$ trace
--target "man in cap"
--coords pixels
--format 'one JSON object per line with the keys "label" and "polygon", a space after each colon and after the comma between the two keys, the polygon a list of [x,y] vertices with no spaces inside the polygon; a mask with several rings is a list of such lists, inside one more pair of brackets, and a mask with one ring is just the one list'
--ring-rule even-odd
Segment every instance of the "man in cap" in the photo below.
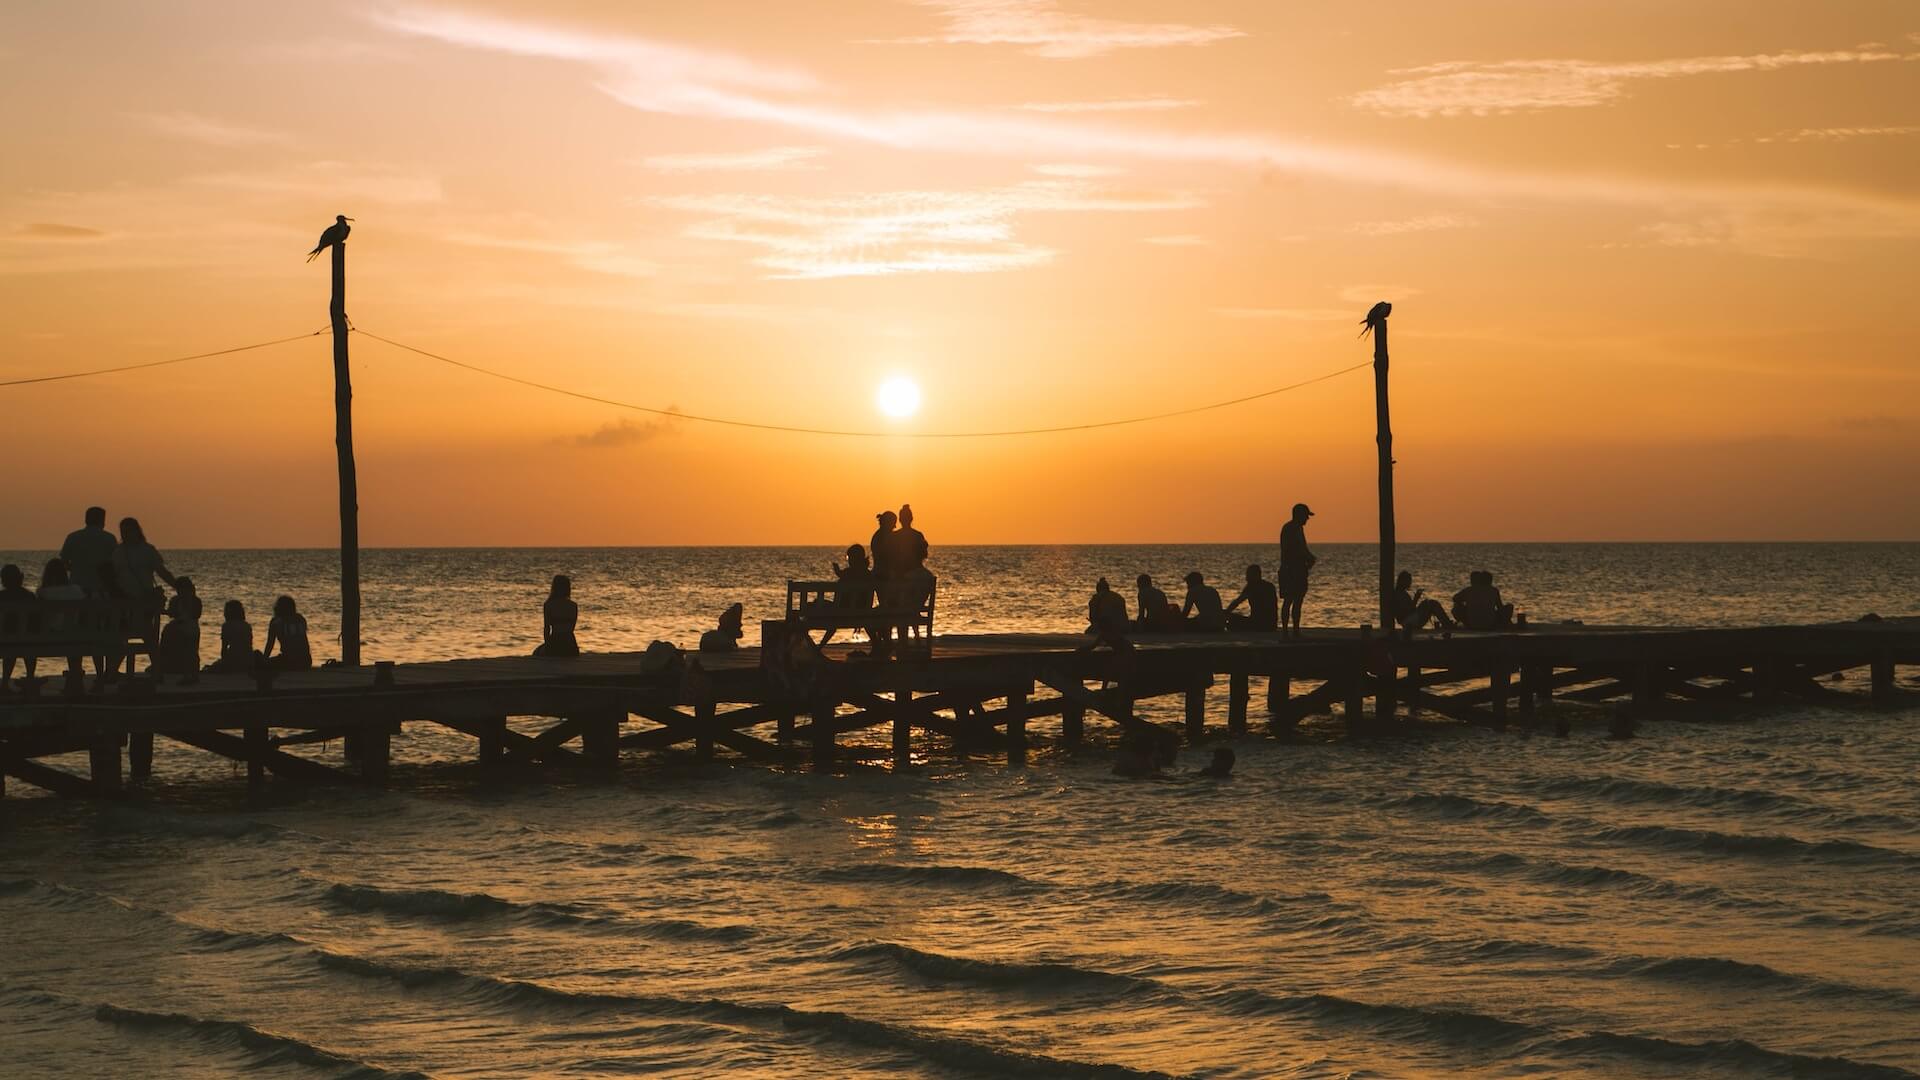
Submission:
{"label": "man in cap", "polygon": [[1309,572],[1316,559],[1307,547],[1304,530],[1307,520],[1315,515],[1305,503],[1296,503],[1292,509],[1291,520],[1281,528],[1279,536],[1280,558],[1277,587],[1281,599],[1280,626],[1283,633],[1290,633],[1296,639],[1300,637],[1301,608],[1307,589]]}

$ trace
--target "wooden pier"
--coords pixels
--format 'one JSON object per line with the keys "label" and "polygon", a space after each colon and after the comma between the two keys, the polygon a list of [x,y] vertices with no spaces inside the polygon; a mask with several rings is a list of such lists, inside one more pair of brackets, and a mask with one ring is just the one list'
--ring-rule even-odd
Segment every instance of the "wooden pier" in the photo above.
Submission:
{"label": "wooden pier", "polygon": [[[1286,733],[1309,715],[1340,715],[1352,735],[1386,734],[1416,723],[1446,722],[1535,729],[1549,701],[1622,702],[1621,717],[1653,711],[1660,703],[1845,699],[1830,677],[1859,669],[1842,684],[1880,705],[1897,700],[1896,666],[1920,664],[1920,617],[1823,625],[1718,629],[1539,626],[1507,632],[1385,638],[1369,630],[1311,630],[1298,642],[1273,634],[1139,635],[1128,650],[1086,649],[1089,639],[1072,633],[940,636],[929,651],[887,661],[852,657],[863,645],[689,655],[685,671],[647,677],[638,653],[592,654],[573,659],[519,657],[324,669],[281,675],[269,685],[238,675],[203,675],[195,685],[126,678],[106,688],[50,676],[33,692],[0,696],[0,795],[8,778],[66,795],[112,797],[152,774],[155,740],[168,740],[244,764],[255,789],[270,775],[300,783],[383,783],[391,760],[391,739],[409,724],[434,724],[472,737],[477,763],[500,771],[534,766],[612,771],[627,753],[689,747],[702,757],[725,753],[768,762],[810,761],[823,768],[853,757],[878,757],[900,767],[943,747],[1002,754],[1017,764],[1041,738],[1072,747],[1086,739],[1089,724],[1138,730],[1143,699],[1180,698],[1188,740],[1207,739],[1207,694],[1222,689],[1227,702],[1225,734]],[[872,728],[891,728],[885,746],[847,746],[841,737]],[[86,752],[88,775],[49,765],[42,758]],[[290,747],[339,740],[344,758],[291,752]]]}

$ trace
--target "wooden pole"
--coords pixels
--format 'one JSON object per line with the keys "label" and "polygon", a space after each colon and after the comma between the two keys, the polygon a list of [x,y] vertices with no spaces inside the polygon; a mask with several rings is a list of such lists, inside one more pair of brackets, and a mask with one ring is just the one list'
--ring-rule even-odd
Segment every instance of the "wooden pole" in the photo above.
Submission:
{"label": "wooden pole", "polygon": [[[1389,399],[1389,355],[1387,319],[1391,310],[1391,303],[1381,301],[1368,312],[1366,323],[1374,338],[1373,364],[1375,379],[1376,415],[1376,436],[1378,455],[1379,551],[1379,627],[1390,643],[1394,635],[1393,598],[1396,571],[1396,539],[1393,482],[1393,465]],[[1380,682],[1378,705],[1383,723],[1390,720],[1393,713],[1395,665],[1390,661],[1379,674]]]}
{"label": "wooden pole", "polygon": [[331,245],[331,291],[330,318],[332,330],[335,386],[336,442],[339,484],[341,583],[341,660],[350,667],[360,665],[360,624],[359,553],[357,511],[357,478],[353,444],[348,336],[349,331],[345,310],[345,240]]}

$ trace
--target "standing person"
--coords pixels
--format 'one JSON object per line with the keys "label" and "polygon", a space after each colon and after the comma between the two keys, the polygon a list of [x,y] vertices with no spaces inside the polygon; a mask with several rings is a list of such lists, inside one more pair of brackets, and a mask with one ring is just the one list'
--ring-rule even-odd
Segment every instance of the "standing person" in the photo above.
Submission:
{"label": "standing person", "polygon": [[[282,594],[276,601],[268,627],[264,652],[256,654],[256,664],[278,670],[307,670],[313,666],[306,619],[297,610],[294,598]],[[280,646],[279,656],[273,653],[276,643]]]}
{"label": "standing person", "polygon": [[1185,580],[1187,589],[1181,614],[1185,626],[1189,629],[1204,632],[1217,632],[1225,628],[1226,620],[1218,591],[1204,582],[1203,575],[1197,570],[1189,573]]}
{"label": "standing person", "polygon": [[901,599],[904,606],[919,608],[932,595],[935,583],[933,574],[925,567],[930,548],[924,533],[913,527],[914,513],[910,504],[903,504],[898,514],[899,530],[895,533],[896,553],[896,572],[901,583]]}
{"label": "standing person", "polygon": [[[120,543],[114,548],[111,559],[116,586],[124,596],[140,607],[146,630],[143,640],[148,650],[150,667],[155,661],[159,640],[160,620],[165,604],[164,592],[154,583],[156,576],[170,587],[176,584],[175,576],[169,571],[157,549],[147,541],[138,519],[127,517],[120,522]],[[132,660],[129,656],[129,675],[132,671]]]}
{"label": "standing person", "polygon": [[1279,536],[1280,560],[1278,591],[1282,602],[1279,613],[1281,630],[1298,639],[1301,635],[1301,608],[1308,586],[1309,571],[1317,560],[1307,547],[1304,526],[1313,513],[1305,503],[1293,505],[1291,520],[1281,528]]}
{"label": "standing person", "polygon": [[[1246,568],[1245,587],[1227,608],[1227,625],[1230,630],[1245,630],[1269,632],[1278,629],[1278,595],[1275,586],[1263,578],[1261,566],[1253,564]],[[1233,614],[1242,603],[1248,605],[1248,613],[1244,615]]]}
{"label": "standing person", "polygon": [[[891,510],[876,514],[878,526],[869,541],[868,550],[872,560],[872,572],[878,604],[882,608],[892,607],[896,598],[894,557],[896,548],[895,534],[897,517]],[[877,623],[868,630],[871,656],[878,658],[887,655],[891,647],[892,627]]]}
{"label": "standing person", "polygon": [[85,510],[85,526],[68,534],[61,548],[60,557],[66,564],[73,584],[78,586],[89,595],[104,595],[105,582],[100,579],[99,567],[111,561],[118,542],[105,527],[106,515],[104,508],[94,506]]}
{"label": "standing person", "polygon": [[553,657],[577,657],[580,652],[575,635],[578,615],[578,604],[571,599],[571,581],[568,575],[555,575],[551,582],[549,595],[543,605],[542,644],[534,650],[534,656]]}

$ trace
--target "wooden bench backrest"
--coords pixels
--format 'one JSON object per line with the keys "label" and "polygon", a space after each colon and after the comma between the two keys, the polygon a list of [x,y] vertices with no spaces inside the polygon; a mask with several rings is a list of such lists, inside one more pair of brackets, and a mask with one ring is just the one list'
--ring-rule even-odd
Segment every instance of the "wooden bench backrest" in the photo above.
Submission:
{"label": "wooden bench backrest", "polygon": [[99,641],[124,641],[129,637],[144,637],[149,631],[149,608],[132,602],[108,599],[85,599],[81,600],[44,600],[31,603],[0,603],[0,645],[31,645],[43,642]]}
{"label": "wooden bench backrest", "polygon": [[[839,581],[791,580],[787,580],[786,602],[786,614],[789,619],[804,615],[808,605],[817,602],[829,604],[834,602],[840,586]],[[936,580],[925,601],[915,609],[917,613],[930,619],[933,613],[937,584]]]}

